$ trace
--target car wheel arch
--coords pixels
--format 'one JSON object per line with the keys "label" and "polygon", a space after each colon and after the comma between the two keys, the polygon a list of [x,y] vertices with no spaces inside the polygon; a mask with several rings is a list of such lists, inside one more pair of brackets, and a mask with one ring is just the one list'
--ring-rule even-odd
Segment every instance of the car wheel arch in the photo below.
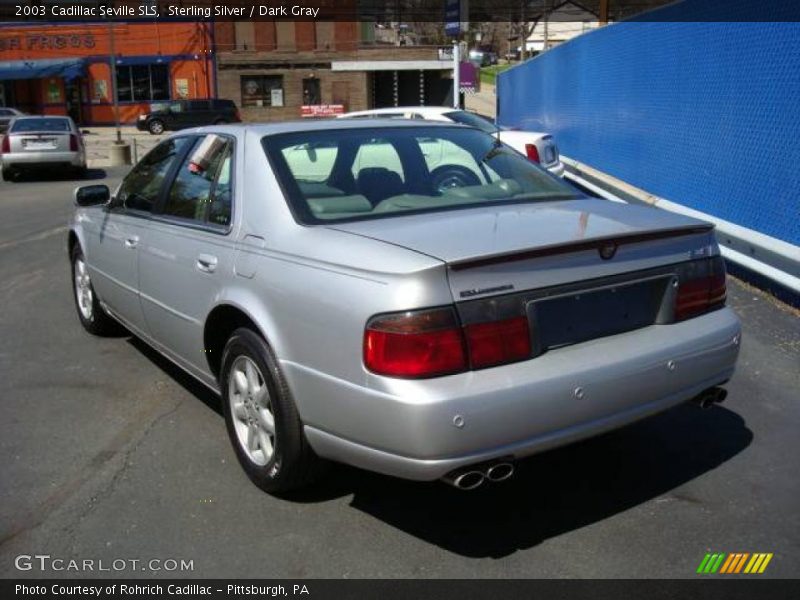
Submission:
{"label": "car wheel arch", "polygon": [[76,246],[80,247],[85,256],[86,251],[86,247],[83,241],[81,233],[75,229],[70,229],[68,236],[68,256],[71,257],[73,250]]}
{"label": "car wheel arch", "polygon": [[215,305],[205,319],[203,334],[204,349],[209,368],[214,377],[219,379],[222,360],[222,354],[228,340],[236,329],[243,327],[249,328],[262,337],[275,355],[279,356],[278,351],[273,342],[274,338],[269,331],[260,325],[263,321],[242,307],[239,303],[228,301]]}

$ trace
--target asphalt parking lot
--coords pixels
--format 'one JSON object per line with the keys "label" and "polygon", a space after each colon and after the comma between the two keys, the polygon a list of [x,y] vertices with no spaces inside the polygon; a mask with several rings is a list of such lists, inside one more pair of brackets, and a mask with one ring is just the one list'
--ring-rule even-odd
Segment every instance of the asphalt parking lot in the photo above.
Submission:
{"label": "asphalt parking lot", "polygon": [[[738,371],[728,386],[727,402],[706,412],[688,404],[614,433],[524,460],[514,480],[466,494],[440,484],[411,483],[337,466],[317,488],[280,500],[255,489],[234,460],[217,398],[140,343],[127,337],[97,339],[83,332],[74,313],[66,252],[66,226],[74,182],[57,180],[0,184],[0,403],[0,577],[81,576],[93,573],[18,571],[13,564],[19,554],[46,554],[60,558],[191,559],[195,569],[189,573],[114,572],[101,575],[148,576],[338,578],[375,577],[523,578],[532,577],[692,577],[705,552],[771,552],[775,555],[763,577],[797,577],[800,565],[800,485],[797,463],[800,447],[800,318],[797,313],[733,279],[729,283],[729,302],[743,319],[743,342]],[[114,184],[125,171],[92,169],[89,178]]]}

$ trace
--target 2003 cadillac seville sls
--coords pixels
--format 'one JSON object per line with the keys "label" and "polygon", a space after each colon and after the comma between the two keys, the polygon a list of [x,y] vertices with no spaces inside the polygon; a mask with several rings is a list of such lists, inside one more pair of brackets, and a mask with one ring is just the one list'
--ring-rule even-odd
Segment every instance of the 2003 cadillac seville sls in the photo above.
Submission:
{"label": "2003 cadillac seville sls", "polygon": [[[121,324],[222,396],[227,429],[240,463],[253,481],[267,491],[278,492],[309,483],[325,458],[412,480],[445,480],[464,489],[511,476],[515,459],[607,431],[692,399],[721,400],[738,356],[740,324],[726,304],[725,269],[710,224],[651,208],[629,206],[587,197],[483,132],[462,125],[373,120],[208,127],[180,132],[159,144],[136,165],[113,194],[104,185],[77,188],[69,241],[76,306],[81,323],[92,334],[106,334]],[[441,173],[470,170],[470,178],[442,177]]]}

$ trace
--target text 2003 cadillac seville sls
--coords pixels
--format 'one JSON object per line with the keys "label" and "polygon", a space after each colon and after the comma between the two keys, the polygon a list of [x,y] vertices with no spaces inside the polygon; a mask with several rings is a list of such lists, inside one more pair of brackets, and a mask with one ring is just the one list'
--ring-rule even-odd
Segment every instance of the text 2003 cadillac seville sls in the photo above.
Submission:
{"label": "text 2003 cadillac seville sls", "polygon": [[[691,399],[721,400],[738,356],[740,324],[726,304],[725,269],[710,224],[651,208],[629,206],[586,197],[483,132],[463,126],[405,121],[343,121],[225,126],[183,131],[162,142],[139,162],[112,195],[106,186],[79,187],[69,238],[76,306],[83,326],[92,333],[105,334],[119,322],[222,396],[227,429],[240,463],[254,482],[269,492],[284,491],[310,482],[322,457],[413,480],[445,480],[464,489],[511,476],[515,459],[612,429]],[[442,177],[441,172],[465,169],[474,177]],[[441,162],[456,155],[458,165]]]}

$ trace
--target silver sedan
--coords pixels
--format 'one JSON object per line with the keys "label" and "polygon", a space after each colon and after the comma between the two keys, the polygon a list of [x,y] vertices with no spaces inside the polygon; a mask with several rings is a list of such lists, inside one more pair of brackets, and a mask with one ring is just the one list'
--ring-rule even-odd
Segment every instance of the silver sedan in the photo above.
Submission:
{"label": "silver sedan", "polygon": [[11,119],[8,130],[0,140],[0,164],[3,178],[7,181],[13,181],[18,173],[59,169],[68,170],[80,177],[84,176],[87,168],[86,151],[81,133],[71,118],[62,116],[19,116]]}
{"label": "silver sedan", "polygon": [[[693,399],[705,405],[721,401],[738,355],[741,325],[726,303],[725,268],[710,224],[652,208],[634,207],[586,197],[488,134],[458,125],[366,119],[201,128],[181,132],[160,143],[140,161],[114,192],[100,185],[78,187],[68,241],[78,318],[90,333],[103,335],[123,325],[222,397],[227,429],[239,462],[253,481],[268,492],[280,492],[310,483],[327,459],[413,480],[443,480],[465,490],[512,476],[516,459],[613,429]],[[468,185],[435,186],[431,171],[446,165],[428,150],[443,147],[475,176]]]}

